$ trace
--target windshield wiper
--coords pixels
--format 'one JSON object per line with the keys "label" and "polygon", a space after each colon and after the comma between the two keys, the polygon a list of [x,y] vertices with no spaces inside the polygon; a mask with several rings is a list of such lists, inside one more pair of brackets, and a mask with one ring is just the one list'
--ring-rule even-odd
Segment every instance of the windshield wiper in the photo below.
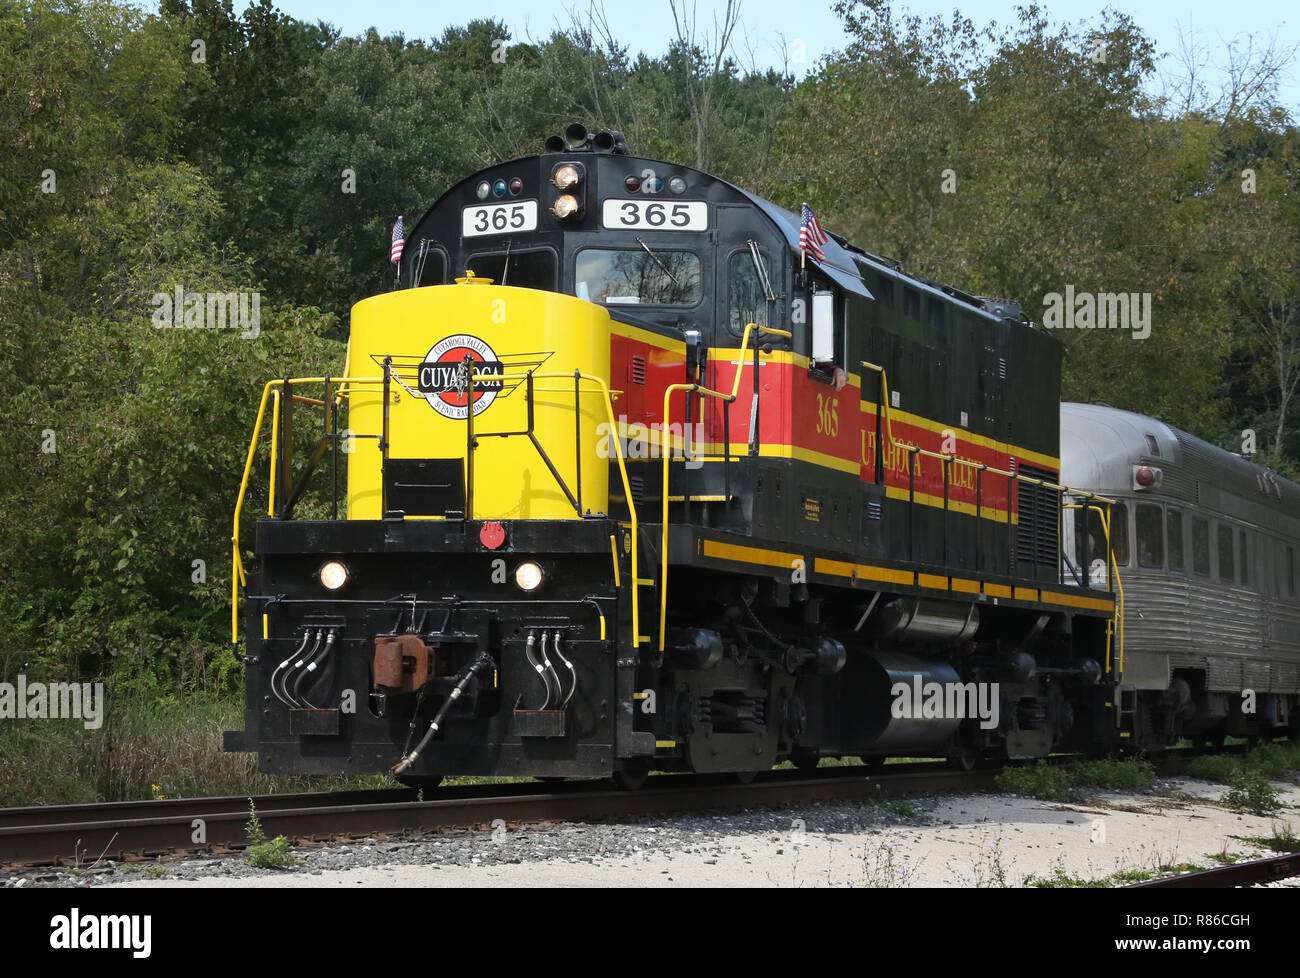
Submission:
{"label": "windshield wiper", "polygon": [[772,289],[768,275],[761,258],[757,243],[749,238],[747,242],[753,263],[764,291],[766,301],[775,301],[776,297]]}
{"label": "windshield wiper", "polygon": [[672,281],[674,285],[681,286],[678,280],[666,266],[649,248],[639,236],[634,239],[655,262],[658,266]]}

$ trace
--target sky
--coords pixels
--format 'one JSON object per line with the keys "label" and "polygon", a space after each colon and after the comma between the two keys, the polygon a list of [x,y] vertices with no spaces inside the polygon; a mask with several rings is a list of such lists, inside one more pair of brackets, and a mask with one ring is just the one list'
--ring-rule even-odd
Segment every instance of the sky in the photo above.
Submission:
{"label": "sky", "polygon": [[[452,4],[422,0],[388,0],[381,4],[362,4],[352,0],[276,0],[276,7],[309,23],[324,19],[348,35],[358,35],[373,25],[381,34],[402,33],[408,38],[437,38],[447,26],[461,26],[478,17],[505,21],[516,40],[543,39],[555,28],[570,24],[570,10],[585,16],[592,0],[486,0]],[[1210,58],[1210,78],[1215,64],[1225,62],[1225,46],[1235,40],[1243,46],[1249,34],[1266,43],[1275,36],[1279,48],[1300,48],[1300,11],[1260,0],[1145,0],[1109,5],[1130,15],[1164,54],[1177,54],[1180,37],[1192,30]],[[783,67],[782,41],[797,58],[799,40],[806,55],[804,63],[788,65],[799,76],[824,55],[845,45],[846,37],[829,0],[740,0],[741,28],[734,39],[742,66]],[[635,52],[657,55],[666,51],[674,29],[668,0],[603,0],[604,11],[614,35]],[[979,27],[992,20],[1005,25],[1015,21],[1013,3],[987,0],[914,0],[894,6],[923,16],[950,15],[954,6]],[[1095,21],[1105,4],[1083,0],[1045,0],[1042,4],[1056,22]],[[1282,103],[1300,118],[1300,65],[1293,63],[1280,89]],[[726,3],[696,0],[696,18],[701,32],[708,31]],[[248,0],[236,0],[237,11],[248,6]]]}

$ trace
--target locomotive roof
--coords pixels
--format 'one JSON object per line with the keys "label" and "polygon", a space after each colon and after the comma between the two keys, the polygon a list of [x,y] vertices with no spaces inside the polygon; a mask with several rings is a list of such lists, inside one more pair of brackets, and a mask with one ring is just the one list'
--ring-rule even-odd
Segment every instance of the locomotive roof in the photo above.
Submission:
{"label": "locomotive roof", "polygon": [[[828,231],[828,241],[822,247],[824,258],[818,262],[810,256],[808,260],[842,288],[867,299],[874,299],[865,270],[904,280],[908,286],[951,302],[961,303],[971,311],[995,321],[1020,321],[1020,308],[1017,304],[973,295],[945,284],[920,278],[905,271],[898,262],[876,255],[857,247],[841,236]],[[759,211],[776,227],[793,253],[798,252],[802,216],[715,175],[687,165],[626,154],[567,150],[533,155],[491,165],[466,176],[447,189],[424,214],[412,229],[411,242],[443,202],[454,199],[486,173],[552,158],[584,159],[603,167],[638,167],[644,164],[664,167],[675,172],[688,173],[718,186],[728,188]]]}

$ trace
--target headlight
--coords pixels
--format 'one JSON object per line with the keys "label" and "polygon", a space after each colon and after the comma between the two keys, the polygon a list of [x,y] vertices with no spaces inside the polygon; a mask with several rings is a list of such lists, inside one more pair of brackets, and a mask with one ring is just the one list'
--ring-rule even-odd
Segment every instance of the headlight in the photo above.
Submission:
{"label": "headlight", "polygon": [[551,209],[553,214],[558,218],[563,219],[569,218],[577,212],[578,208],[578,203],[575,197],[571,195],[565,194],[557,198]]}
{"label": "headlight", "polygon": [[581,179],[581,175],[576,167],[572,165],[565,165],[558,168],[555,172],[552,178],[552,184],[561,190],[567,190],[577,185]]}
{"label": "headlight", "polygon": [[537,563],[529,561],[518,565],[515,570],[515,582],[520,589],[529,592],[536,590],[542,584],[544,575],[541,568]]}
{"label": "headlight", "polygon": [[320,581],[325,588],[331,591],[336,591],[345,585],[350,577],[346,567],[338,561],[330,561],[323,565],[319,572]]}

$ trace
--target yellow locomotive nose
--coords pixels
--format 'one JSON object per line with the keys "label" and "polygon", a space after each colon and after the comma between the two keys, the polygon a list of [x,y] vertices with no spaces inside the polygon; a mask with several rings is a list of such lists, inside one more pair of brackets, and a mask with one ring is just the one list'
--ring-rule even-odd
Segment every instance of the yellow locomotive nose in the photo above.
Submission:
{"label": "yellow locomotive nose", "polygon": [[[470,271],[454,285],[403,290],[369,298],[353,306],[350,369],[381,376],[387,364],[391,379],[386,423],[382,388],[354,391],[348,416],[355,447],[348,464],[348,519],[372,520],[400,510],[407,518],[443,518],[451,511],[470,519],[578,519],[581,513],[608,513],[609,460],[598,453],[609,424],[605,395],[610,369],[610,317],[599,305],[561,294],[494,284]],[[473,373],[472,391],[466,386],[466,370]]]}

